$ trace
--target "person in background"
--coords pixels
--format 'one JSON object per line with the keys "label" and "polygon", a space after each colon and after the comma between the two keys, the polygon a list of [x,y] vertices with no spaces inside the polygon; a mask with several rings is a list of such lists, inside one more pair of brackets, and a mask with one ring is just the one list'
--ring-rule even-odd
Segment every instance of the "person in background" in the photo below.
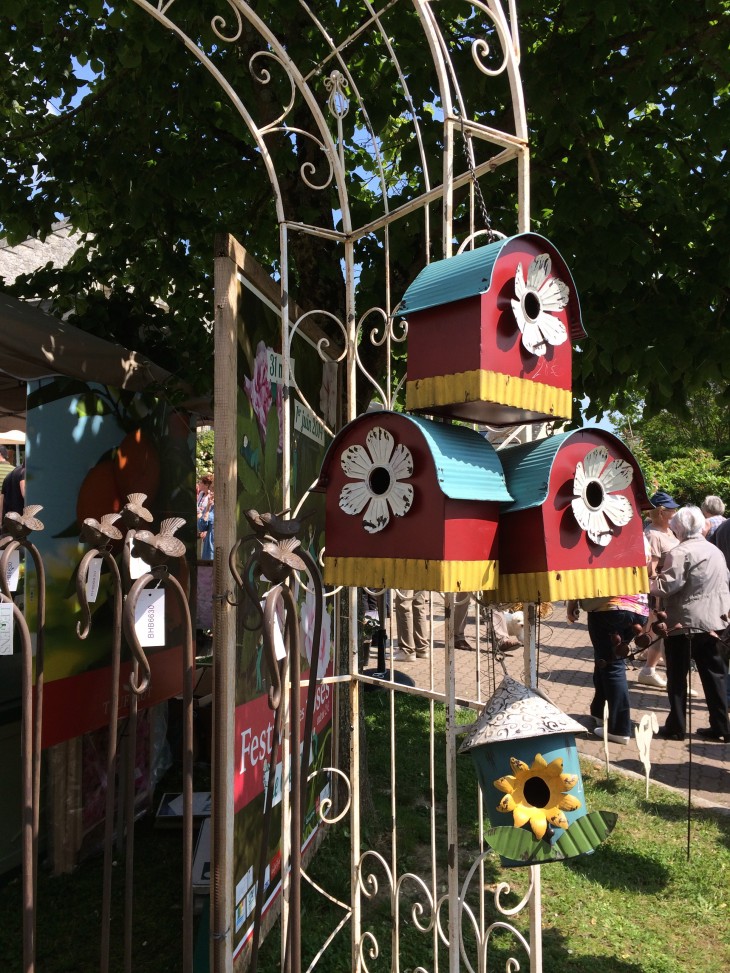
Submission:
{"label": "person in background", "polygon": [[471,592],[455,592],[453,596],[454,612],[454,644],[456,649],[467,650],[473,650],[473,645],[465,638],[465,631],[471,596]]}
{"label": "person in background", "polygon": [[13,465],[9,460],[9,453],[7,447],[4,445],[0,445],[0,489],[5,478],[14,469]]}
{"label": "person in background", "polygon": [[667,556],[663,567],[651,582],[651,593],[661,596],[667,616],[668,636],[665,640],[670,713],[658,736],[665,739],[684,740],[686,729],[687,680],[691,658],[695,661],[705,694],[710,726],[696,730],[698,735],[709,740],[730,742],[730,728],[726,694],[727,668],[720,651],[719,635],[727,625],[727,614],[730,609],[730,589],[728,585],[728,566],[721,552],[703,536],[705,517],[698,507],[685,507],[678,511],[673,520],[673,528],[679,540],[678,544]]}
{"label": "person in background", "polygon": [[203,512],[199,515],[197,523],[198,536],[202,543],[200,556],[202,560],[214,560],[214,522],[215,518],[214,507],[214,494],[212,488],[207,493]]}
{"label": "person in background", "polygon": [[25,504],[25,464],[21,464],[6,475],[0,488],[0,524],[5,513],[12,512],[22,514]]}
{"label": "person in background", "polygon": [[706,519],[705,530],[705,537],[710,540],[717,529],[725,520],[724,514],[725,510],[725,505],[719,496],[707,495],[701,506],[701,510]]}
{"label": "person in background", "polygon": [[[645,537],[648,542],[650,556],[647,565],[650,580],[661,569],[668,552],[679,543],[671,529],[670,523],[680,505],[665,491],[658,491],[649,499],[653,506],[648,515],[649,523],[645,529]],[[660,640],[647,649],[644,665],[637,675],[637,684],[665,689],[668,681],[655,670],[664,653],[664,642]],[[653,597],[650,604],[651,611],[649,625],[656,621],[656,611],[661,607],[659,598]]]}
{"label": "person in background", "polygon": [[210,474],[203,474],[198,482],[196,492],[197,516],[199,519],[208,504],[208,496],[213,487],[213,476]]}
{"label": "person in background", "polygon": [[395,608],[397,631],[399,646],[394,652],[393,659],[401,661],[430,658],[429,627],[429,592],[422,590],[396,589]]}
{"label": "person in background", "polygon": [[[460,592],[454,594],[454,643],[456,649],[473,651],[475,647],[465,638],[465,631],[472,593]],[[521,646],[522,641],[509,633],[504,612],[495,608],[492,612],[492,620],[497,650],[504,651],[509,651]]]}
{"label": "person in background", "polygon": [[[730,519],[725,519],[708,539],[720,550],[724,557],[730,573]],[[727,641],[724,641],[722,649],[723,655],[726,665],[730,665],[730,646]],[[728,709],[730,709],[730,672],[727,678],[727,699]]]}
{"label": "person in background", "polygon": [[616,657],[613,636],[618,635],[622,641],[628,642],[634,637],[634,625],[646,626],[649,614],[648,599],[646,595],[640,595],[572,600],[567,601],[567,620],[574,624],[578,619],[580,606],[586,610],[589,636],[594,650],[594,697],[590,706],[590,714],[597,725],[593,731],[596,736],[604,738],[603,715],[604,705],[608,703],[608,717],[607,738],[614,743],[628,744],[632,729],[625,659]]}

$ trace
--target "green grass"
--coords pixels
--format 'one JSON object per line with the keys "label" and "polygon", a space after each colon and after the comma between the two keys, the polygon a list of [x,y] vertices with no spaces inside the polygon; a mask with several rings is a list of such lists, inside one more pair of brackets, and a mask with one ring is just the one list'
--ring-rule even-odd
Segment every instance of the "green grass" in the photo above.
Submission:
{"label": "green grass", "polygon": [[[590,810],[612,810],[620,815],[615,831],[594,855],[542,867],[544,973],[725,973],[730,967],[730,816],[694,808],[691,820],[691,857],[687,860],[686,802],[678,795],[653,785],[646,801],[644,784],[615,774],[607,779],[602,765],[587,762],[583,768],[586,802]],[[180,831],[156,829],[148,818],[137,825],[134,973],[162,973],[181,969]],[[40,870],[38,973],[91,973],[98,970],[101,861],[87,860],[73,875],[55,879]],[[398,699],[396,725],[398,872],[414,871],[430,884],[430,795],[428,775],[428,704],[406,697]],[[389,862],[392,835],[387,696],[367,694],[369,776],[375,809],[362,821],[362,850],[375,848]],[[349,900],[349,820],[334,827],[311,868],[312,876],[334,895]],[[476,780],[469,756],[457,757],[459,797],[459,865],[462,879],[477,853]],[[20,883],[17,875],[0,888],[0,971],[21,970]],[[305,886],[303,890],[302,933],[305,967],[343,913]],[[373,930],[380,947],[380,958],[367,961],[370,971],[390,969],[390,910],[385,873],[373,866],[381,891],[363,905],[363,929]],[[432,936],[415,930],[409,906],[419,899],[410,883],[401,908],[401,970],[434,967]],[[435,751],[439,770],[435,788],[439,895],[444,893],[446,832],[443,711],[437,706]],[[349,968],[350,930],[347,924],[317,965],[317,973],[340,973]],[[492,855],[485,861],[485,886],[508,880],[520,894],[526,888],[527,870],[501,868]],[[497,934],[489,953],[489,971],[503,970],[508,956],[514,954],[525,971],[530,964],[511,939]],[[262,948],[259,968],[264,973],[279,970],[278,925]],[[115,868],[115,915],[121,916],[121,861]],[[115,923],[113,971],[119,969],[121,931]],[[490,895],[488,921],[496,918]],[[525,931],[526,918],[515,923]]]}

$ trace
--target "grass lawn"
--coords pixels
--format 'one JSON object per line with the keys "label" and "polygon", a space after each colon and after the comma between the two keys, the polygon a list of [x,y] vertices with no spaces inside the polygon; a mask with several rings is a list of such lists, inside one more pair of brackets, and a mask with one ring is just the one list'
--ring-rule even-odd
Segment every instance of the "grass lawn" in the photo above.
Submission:
{"label": "grass lawn", "polygon": [[[544,971],[553,973],[726,973],[730,967],[730,817],[713,811],[692,809],[691,856],[687,862],[686,803],[679,796],[654,785],[646,801],[644,784],[615,774],[607,779],[603,766],[588,761],[583,767],[587,807],[618,812],[617,829],[595,854],[542,867]],[[177,973],[181,966],[180,831],[156,829],[149,817],[137,825],[134,973]],[[39,879],[38,972],[45,973],[92,973],[98,969],[99,915],[101,884],[100,858],[84,862],[71,877],[51,878],[41,867]],[[400,874],[411,869],[429,882],[430,801],[428,783],[428,704],[407,697],[397,700],[398,852]],[[367,695],[369,768],[375,811],[363,821],[363,849],[376,848],[390,860],[390,780],[378,768],[389,767],[386,696]],[[346,901],[349,897],[349,830],[347,820],[333,828],[310,871],[325,888]],[[21,970],[21,886],[17,874],[0,886],[0,972]],[[469,757],[457,758],[460,802],[459,843],[460,874],[463,878],[477,852],[476,781]],[[301,931],[306,966],[342,913],[304,886]],[[368,960],[370,972],[390,969],[390,912],[383,871],[377,873],[381,892],[363,906],[363,929],[374,930],[381,950],[379,958]],[[432,936],[415,930],[408,907],[401,906],[401,972],[419,965],[434,969]],[[318,973],[342,973],[349,968],[349,929],[346,925],[317,965]],[[489,950],[489,971],[504,970],[507,957],[514,954],[525,971],[530,965],[513,941],[501,936]],[[502,869],[491,855],[485,865],[485,885],[508,880],[522,893],[528,874],[524,869]],[[112,970],[120,970],[122,862],[117,867]],[[278,926],[262,949],[259,968],[264,973],[279,971]],[[437,850],[445,848],[445,813],[440,803],[445,787],[442,777],[436,783]],[[443,714],[437,709],[436,755],[443,754]],[[436,876],[440,895],[444,889],[442,870]],[[444,968],[445,952],[440,952],[440,968]]]}

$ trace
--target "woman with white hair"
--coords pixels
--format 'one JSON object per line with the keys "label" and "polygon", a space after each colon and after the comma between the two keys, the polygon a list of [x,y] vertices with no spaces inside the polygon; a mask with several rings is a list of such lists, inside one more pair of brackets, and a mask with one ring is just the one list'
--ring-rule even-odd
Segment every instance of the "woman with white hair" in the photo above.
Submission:
{"label": "woman with white hair", "polygon": [[709,495],[705,498],[700,508],[706,519],[704,532],[708,541],[720,525],[724,520],[725,505],[721,498],[717,496]]}
{"label": "woman with white hair", "polygon": [[662,569],[651,582],[651,592],[662,597],[667,617],[668,636],[665,640],[669,704],[670,709],[666,723],[657,735],[664,739],[684,740],[688,676],[691,658],[695,661],[704,691],[709,715],[710,727],[697,729],[698,735],[709,740],[730,742],[730,727],[726,698],[727,669],[719,650],[719,635],[727,625],[727,614],[730,609],[730,589],[728,585],[728,568],[722,553],[703,537],[705,517],[698,507],[686,507],[679,510],[672,521],[672,529],[680,542],[668,555]]}

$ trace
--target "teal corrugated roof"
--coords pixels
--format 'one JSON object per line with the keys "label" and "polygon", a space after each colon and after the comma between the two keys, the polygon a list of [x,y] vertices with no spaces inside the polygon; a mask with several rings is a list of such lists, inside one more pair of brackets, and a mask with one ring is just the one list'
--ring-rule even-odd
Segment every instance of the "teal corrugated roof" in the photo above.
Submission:
{"label": "teal corrugated roof", "polygon": [[509,241],[505,239],[497,241],[486,246],[467,251],[452,257],[432,262],[422,270],[406,291],[397,314],[402,315],[452,302],[486,292],[490,286],[493,267],[502,249]]}
{"label": "teal corrugated roof", "polygon": [[551,472],[556,455],[568,438],[598,433],[603,441],[620,455],[624,452],[623,458],[631,462],[634,472],[634,489],[637,501],[642,509],[647,509],[651,506],[647,498],[644,477],[636,459],[621,440],[611,433],[596,427],[585,427],[534,442],[503,449],[497,452],[504,471],[507,486],[513,498],[513,502],[504,508],[502,513],[508,513],[541,505],[547,499]]}
{"label": "teal corrugated roof", "polygon": [[491,286],[493,269],[503,249],[508,245],[523,238],[538,242],[542,250],[554,256],[554,268],[561,278],[568,284],[570,293],[569,312],[569,331],[573,342],[586,336],[581,319],[580,305],[576,288],[570,271],[556,247],[543,236],[533,233],[522,233],[451,257],[433,262],[424,268],[407,289],[396,313],[402,316],[429,308],[445,305],[486,292]]}
{"label": "teal corrugated roof", "polygon": [[550,474],[556,454],[568,437],[575,434],[575,431],[553,436],[534,442],[503,449],[498,452],[513,501],[501,512],[508,513],[541,505],[548,496]]}
{"label": "teal corrugated roof", "polygon": [[429,419],[404,413],[403,417],[417,425],[424,437],[433,458],[440,486],[444,494],[452,499],[468,499],[509,503],[513,499],[507,488],[499,455],[485,437],[469,428],[437,422]]}

